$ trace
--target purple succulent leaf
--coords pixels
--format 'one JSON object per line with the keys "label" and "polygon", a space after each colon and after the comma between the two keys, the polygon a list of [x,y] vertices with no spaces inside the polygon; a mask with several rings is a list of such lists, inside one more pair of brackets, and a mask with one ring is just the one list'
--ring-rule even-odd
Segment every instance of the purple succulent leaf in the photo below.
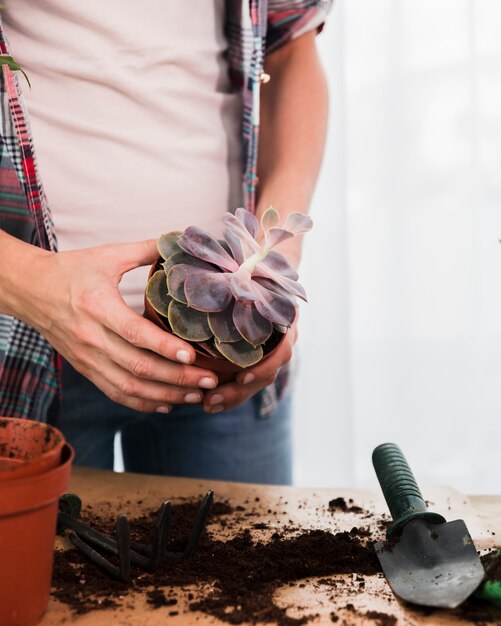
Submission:
{"label": "purple succulent leaf", "polygon": [[274,323],[273,326],[274,330],[282,334],[284,334],[287,332],[288,328],[279,324]]}
{"label": "purple succulent leaf", "polygon": [[234,343],[222,343],[215,341],[215,347],[227,360],[238,365],[243,368],[249,367],[259,362],[263,357],[263,351],[262,346],[254,347],[242,339],[241,341]]}
{"label": "purple succulent leaf", "polygon": [[228,212],[223,215],[222,220],[228,230],[238,237],[241,242],[242,246],[246,245],[252,253],[259,252],[261,248],[258,242],[254,239],[241,221],[234,215]]}
{"label": "purple succulent leaf", "polygon": [[215,264],[221,268],[231,271],[235,271],[239,268],[237,262],[225,251],[217,240],[204,230],[194,226],[189,226],[178,239],[178,244],[181,249],[190,254],[209,263]]}
{"label": "purple succulent leaf", "polygon": [[224,311],[209,313],[207,317],[209,325],[214,335],[219,342],[231,343],[242,340],[242,337],[236,328],[233,322],[233,317],[234,303],[231,303]]}
{"label": "purple succulent leaf", "polygon": [[174,231],[161,235],[157,241],[157,248],[159,253],[163,259],[167,259],[174,254],[180,251],[180,249],[177,242],[179,237],[182,233],[179,231]]}
{"label": "purple succulent leaf", "polygon": [[221,355],[215,348],[212,341],[208,341],[206,342],[197,342],[197,348],[201,348],[201,352],[206,352],[207,354],[216,358],[220,358],[222,356]]}
{"label": "purple succulent leaf", "polygon": [[225,228],[223,235],[227,243],[236,262],[240,265],[244,262],[245,258],[241,242],[237,235],[231,231]]}
{"label": "purple succulent leaf", "polygon": [[272,280],[285,290],[285,291],[291,295],[296,296],[306,301],[306,294],[304,289],[301,284],[296,281],[281,275],[279,272],[273,270],[263,263],[261,262],[256,265],[253,271],[253,278],[259,277],[268,278]]}
{"label": "purple succulent leaf", "polygon": [[285,257],[281,254],[276,251],[272,250],[261,261],[271,269],[292,280],[298,280],[298,274],[290,265]]}
{"label": "purple succulent leaf", "polygon": [[179,250],[179,251],[168,258],[162,263],[166,276],[171,268],[176,265],[185,264],[210,270],[210,269],[214,270],[218,269],[213,265],[206,262],[183,251]]}
{"label": "purple succulent leaf", "polygon": [[272,207],[269,207],[263,214],[261,220],[261,225],[264,233],[267,233],[269,229],[274,227],[278,224],[280,217],[278,211]]}
{"label": "purple succulent leaf", "polygon": [[[185,281],[189,270],[193,271],[195,268],[189,266],[185,264],[178,264],[169,269],[166,280],[167,280],[168,294],[177,301],[187,305],[187,301],[184,289]],[[198,271],[207,271],[201,269]]]}
{"label": "purple succulent leaf", "polygon": [[227,277],[233,275],[231,274],[201,270],[194,268],[190,268],[192,270],[186,278],[184,285],[184,289],[189,306],[199,311],[210,312],[224,311],[230,303],[232,299],[232,295]]}
{"label": "purple succulent leaf", "polygon": [[243,208],[237,208],[235,214],[238,220],[244,225],[251,236],[255,239],[259,231],[259,222],[253,213]]}
{"label": "purple succulent leaf", "polygon": [[282,228],[271,228],[266,234],[266,243],[268,247],[273,247],[286,240],[291,238],[295,235],[291,232]]}
{"label": "purple succulent leaf", "polygon": [[229,255],[233,257],[233,255],[230,247],[227,242],[223,239],[218,239],[217,241],[221,246]]}
{"label": "purple succulent leaf", "polygon": [[172,300],[168,309],[168,318],[172,331],[178,336],[188,341],[205,341],[212,338],[213,334],[208,324],[207,318],[207,314],[195,310],[179,302]]}
{"label": "purple succulent leaf", "polygon": [[233,313],[233,321],[236,328],[242,337],[249,343],[255,347],[264,343],[271,335],[273,328],[272,322],[261,315],[252,302],[248,302],[236,301]]}
{"label": "purple succulent leaf", "polygon": [[254,303],[257,310],[260,314],[271,322],[287,327],[291,326],[296,316],[296,309],[291,299],[275,292],[269,290],[259,285],[260,293],[260,299]]}
{"label": "purple succulent leaf", "polygon": [[227,274],[228,280],[233,297],[237,300],[248,301],[255,301],[259,296],[254,287],[254,284],[249,270],[241,267],[238,272],[231,274]]}
{"label": "purple succulent leaf", "polygon": [[254,276],[252,280],[256,282],[260,285],[273,292],[288,298],[294,303],[295,297],[291,295],[288,291],[279,285],[274,281],[270,279],[256,276]]}
{"label": "purple succulent leaf", "polygon": [[168,307],[172,299],[169,295],[167,285],[165,273],[161,270],[158,270],[152,275],[147,284],[146,291],[146,295],[147,299],[156,312],[166,317],[168,313]]}
{"label": "purple succulent leaf", "polygon": [[294,212],[289,214],[284,225],[284,229],[290,232],[294,235],[298,235],[307,232],[312,229],[313,223],[311,217],[302,213],[298,212]]}

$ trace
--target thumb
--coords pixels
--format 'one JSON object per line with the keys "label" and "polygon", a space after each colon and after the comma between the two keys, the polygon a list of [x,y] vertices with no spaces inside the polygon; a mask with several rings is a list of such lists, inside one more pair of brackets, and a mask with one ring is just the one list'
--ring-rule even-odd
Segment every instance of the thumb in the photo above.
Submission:
{"label": "thumb", "polygon": [[114,245],[114,253],[119,260],[120,264],[120,270],[122,274],[135,268],[151,264],[156,260],[159,255],[156,239],[150,239],[137,242]]}

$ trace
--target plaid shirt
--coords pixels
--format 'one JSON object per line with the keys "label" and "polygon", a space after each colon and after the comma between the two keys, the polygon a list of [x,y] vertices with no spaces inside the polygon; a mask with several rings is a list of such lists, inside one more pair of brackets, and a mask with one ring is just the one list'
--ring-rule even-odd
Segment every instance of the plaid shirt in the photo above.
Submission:
{"label": "plaid shirt", "polygon": [[[232,82],[243,91],[242,130],[243,152],[243,187],[245,206],[251,210],[255,210],[255,193],[259,122],[259,101],[264,59],[265,54],[310,30],[321,28],[334,0],[227,0],[226,35],[228,39],[228,62]],[[0,17],[0,54],[1,68],[0,93],[1,132],[0,139],[0,228],[18,238],[48,250],[57,251],[57,243],[49,208],[39,175],[26,110],[17,75],[4,37]],[[0,415],[22,417],[45,421],[54,417],[57,410],[60,385],[60,359],[51,346],[38,332],[15,318],[0,314]],[[288,369],[284,367],[276,384],[265,389],[261,395],[261,414],[266,415],[273,411],[285,387]]]}

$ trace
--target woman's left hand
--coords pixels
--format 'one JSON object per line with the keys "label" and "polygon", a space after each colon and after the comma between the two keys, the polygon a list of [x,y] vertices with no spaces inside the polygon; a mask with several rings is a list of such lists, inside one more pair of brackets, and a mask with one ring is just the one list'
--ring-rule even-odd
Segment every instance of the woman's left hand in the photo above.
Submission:
{"label": "woman's left hand", "polygon": [[224,410],[233,409],[247,400],[261,390],[274,382],[281,367],[290,361],[297,338],[296,322],[294,323],[281,345],[272,356],[263,362],[244,370],[237,375],[236,381],[223,384],[204,394],[203,404],[205,412],[212,413],[218,413]]}

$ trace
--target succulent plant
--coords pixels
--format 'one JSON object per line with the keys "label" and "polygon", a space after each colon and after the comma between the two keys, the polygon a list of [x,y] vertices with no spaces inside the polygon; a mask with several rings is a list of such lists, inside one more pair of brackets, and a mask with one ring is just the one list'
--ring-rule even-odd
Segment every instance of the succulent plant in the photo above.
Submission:
{"label": "succulent plant", "polygon": [[[242,367],[249,367],[262,359],[269,341],[278,333],[285,333],[296,317],[296,297],[306,300],[304,289],[297,281],[298,276],[283,256],[272,248],[281,242],[311,229],[311,218],[300,213],[290,213],[283,226],[279,227],[280,215],[271,207],[262,215],[261,226],[253,214],[241,208],[222,217],[224,225],[223,240],[218,240],[198,227],[190,226],[183,232],[174,231],[163,235],[158,239],[158,250],[164,261],[148,282],[146,296],[152,307],[161,315],[166,326],[176,335],[195,344],[200,349],[213,356],[222,357]],[[257,239],[262,228],[262,238]]]}

